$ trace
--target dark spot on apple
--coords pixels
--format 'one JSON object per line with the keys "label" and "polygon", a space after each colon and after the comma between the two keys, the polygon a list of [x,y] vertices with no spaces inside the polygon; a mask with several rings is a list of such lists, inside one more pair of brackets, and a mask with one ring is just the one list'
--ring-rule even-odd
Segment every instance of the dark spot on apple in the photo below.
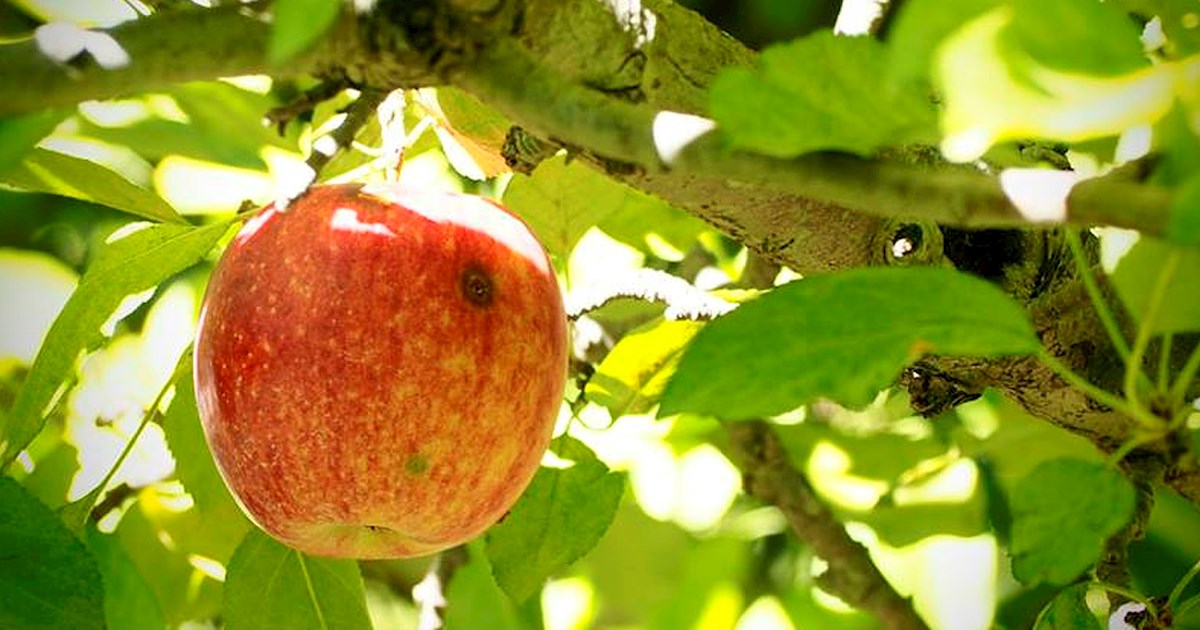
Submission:
{"label": "dark spot on apple", "polygon": [[375,525],[365,525],[365,528],[370,531],[375,533],[388,532],[392,531],[390,527]]}
{"label": "dark spot on apple", "polygon": [[491,278],[483,268],[476,264],[471,264],[464,269],[460,276],[460,289],[464,297],[471,303],[484,308],[493,302],[493,283]]}
{"label": "dark spot on apple", "polygon": [[410,456],[405,463],[405,470],[409,475],[418,476],[424,474],[430,468],[430,463],[426,457],[418,453]]}

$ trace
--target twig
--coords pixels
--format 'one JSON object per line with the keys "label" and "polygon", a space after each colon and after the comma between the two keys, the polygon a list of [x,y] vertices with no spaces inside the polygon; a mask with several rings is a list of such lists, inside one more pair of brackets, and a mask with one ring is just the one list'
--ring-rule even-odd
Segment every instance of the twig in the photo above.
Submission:
{"label": "twig", "polygon": [[792,465],[770,426],[760,420],[727,424],[733,456],[743,472],[745,487],[748,493],[776,506],[782,511],[798,537],[813,547],[817,554],[828,563],[828,570],[817,578],[817,583],[824,589],[853,606],[867,611],[876,616],[884,627],[893,630],[923,629],[928,627],[916,613],[910,601],[896,592],[873,563],[866,548],[849,537],[844,528],[816,495],[807,481]]}
{"label": "twig", "polygon": [[328,137],[334,141],[334,147],[328,152],[317,150],[315,146],[306,163],[312,170],[318,177],[321,171],[335,155],[349,147],[360,130],[369,122],[372,115],[388,96],[388,91],[373,89],[363,89],[359,96],[346,110],[346,118]]}

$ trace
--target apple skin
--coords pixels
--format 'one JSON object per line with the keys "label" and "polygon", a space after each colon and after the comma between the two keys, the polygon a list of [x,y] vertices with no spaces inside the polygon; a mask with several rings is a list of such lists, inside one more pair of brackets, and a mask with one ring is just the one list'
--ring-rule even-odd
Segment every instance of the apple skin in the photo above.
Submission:
{"label": "apple skin", "polygon": [[246,514],[266,532],[291,547],[315,555],[366,559],[421,556],[471,540],[503,516],[528,485],[551,438],[566,378],[567,334],[562,298],[544,249],[523,222],[490,200],[463,194],[409,192],[392,186],[327,185],[312,188],[282,213],[270,205],[243,226],[217,264],[204,298],[195,350],[195,386],[203,429],[221,475]]}

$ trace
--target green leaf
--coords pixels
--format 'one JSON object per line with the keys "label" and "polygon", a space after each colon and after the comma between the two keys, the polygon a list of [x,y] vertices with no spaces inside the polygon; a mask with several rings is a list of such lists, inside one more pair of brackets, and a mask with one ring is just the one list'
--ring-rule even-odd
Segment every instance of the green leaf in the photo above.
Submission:
{"label": "green leaf", "polygon": [[200,227],[160,224],[144,228],[111,242],[102,248],[50,329],[10,412],[0,437],[0,470],[5,469],[43,427],[45,415],[63,383],[70,380],[79,355],[98,346],[103,340],[101,328],[127,296],[148,290],[199,261],[217,242],[229,227],[231,219]]}
{"label": "green leaf", "polygon": [[447,603],[444,624],[445,630],[474,630],[480,628],[499,630],[518,630],[523,627],[519,620],[515,606],[498,587],[485,553],[474,544],[468,549],[469,561],[455,571],[446,588],[445,597]]}
{"label": "green leaf", "polygon": [[943,0],[908,0],[899,6],[899,11],[887,40],[890,64],[889,75],[898,82],[919,79],[927,80],[934,52],[944,39],[965,23],[999,5],[1003,0],[956,0],[950,3]]}
{"label": "green leaf", "polygon": [[1096,616],[1092,614],[1086,603],[1086,595],[1089,589],[1089,584],[1083,583],[1071,586],[1060,591],[1048,605],[1039,617],[1033,630],[1101,630],[1102,626]]}
{"label": "green leaf", "polygon": [[559,455],[574,462],[568,469],[541,467],[529,486],[507,516],[487,533],[487,552],[497,583],[514,601],[523,602],[538,591],[548,577],[564,569],[591,550],[601,538],[613,520],[624,489],[624,476],[611,472],[585,445],[571,438],[561,438],[567,441],[559,450]]}
{"label": "green leaf", "polygon": [[600,229],[613,238],[647,253],[669,259],[658,246],[660,241],[677,251],[679,260],[694,247],[700,234],[710,229],[705,223],[693,216],[675,208],[660,199],[643,194],[640,199],[635,198],[599,223]]}
{"label": "green leaf", "polygon": [[0,175],[7,174],[9,170],[18,165],[39,142],[53,131],[58,124],[68,117],[70,110],[46,110],[15,117],[0,118]]}
{"label": "green leaf", "polygon": [[[1200,292],[1195,289],[1195,279],[1200,276],[1200,250],[1175,246],[1142,235],[1136,243],[1120,260],[1110,277],[1128,312],[1142,325],[1149,326],[1152,333],[1179,332],[1200,330]],[[1149,303],[1167,263],[1173,256],[1178,256],[1177,267],[1166,288],[1153,321],[1144,321]]]}
{"label": "green leaf", "polygon": [[1117,471],[1101,463],[1066,458],[1048,461],[1037,467],[1022,480],[1010,500],[1013,522],[1011,547],[1014,577],[1026,584],[1041,582],[1066,585],[1095,563],[1102,554],[1105,540],[1126,525],[1133,515],[1137,495],[1129,481]]}
{"label": "green leaf", "polygon": [[322,37],[336,21],[341,7],[341,0],[276,0],[273,6],[274,12],[274,25],[268,50],[269,61],[273,64],[278,65],[305,51]]}
{"label": "green leaf", "polygon": [[207,443],[198,413],[191,366],[175,378],[175,395],[162,420],[163,431],[169,448],[175,461],[175,474],[195,501],[196,508],[205,515],[215,516],[219,513],[228,514],[230,508],[238,510],[215,464]]}
{"label": "green leaf", "polygon": [[135,628],[162,628],[166,626],[160,606],[149,586],[123,548],[115,535],[102,534],[93,527],[86,531],[86,542],[98,564],[104,585],[104,610],[107,627],[114,629]]}
{"label": "green leaf", "polygon": [[27,190],[55,194],[96,203],[151,220],[174,223],[184,223],[182,217],[164,200],[156,194],[129,181],[119,174],[97,163],[67,154],[35,147],[22,163],[0,176],[1,182]]}
{"label": "green leaf", "polygon": [[1093,75],[1120,75],[1146,66],[1149,62],[1144,53],[1139,30],[1131,19],[1113,3],[1094,0],[1011,0],[1013,19],[1004,35],[1005,43],[1031,57],[1045,66],[1065,71]]}
{"label": "green leaf", "polygon": [[172,87],[167,93],[187,117],[189,126],[193,128],[193,132],[212,138],[211,142],[224,146],[220,148],[213,147],[214,151],[234,151],[259,154],[263,146],[273,146],[296,151],[296,143],[293,138],[282,137],[270,126],[263,122],[263,114],[279,103],[268,94],[261,94],[223,82],[195,82]]}
{"label": "green leaf", "polygon": [[1168,210],[1169,215],[1167,234],[1172,242],[1182,245],[1194,247],[1200,247],[1200,174],[1189,179],[1175,192]]}
{"label": "green leaf", "polygon": [[11,478],[0,477],[0,563],[0,627],[15,630],[30,628],[104,628],[104,595],[100,571],[83,543],[66,530],[54,513],[31,496]]}
{"label": "green leaf", "polygon": [[663,393],[659,415],[691,411],[735,420],[779,414],[822,396],[855,408],[867,404],[879,390],[889,386],[905,365],[926,354],[973,356],[995,356],[1034,353],[1041,346],[1023,309],[1000,289],[979,278],[947,269],[912,267],[860,269],[799,280],[775,289],[708,324],[693,340]]}
{"label": "green leaf", "polygon": [[920,141],[930,142],[937,137],[934,109],[922,91],[883,81],[888,56],[884,45],[870,37],[842,37],[825,30],[805,38],[766,49],[761,56],[758,69],[730,68],[718,75],[710,90],[710,111],[732,146],[784,158],[821,150],[841,150],[868,156],[881,147]]}
{"label": "green leaf", "polygon": [[586,390],[587,399],[607,408],[614,418],[629,414],[646,413],[656,404],[686,345],[702,327],[703,323],[684,320],[673,321],[660,319],[642,326],[624,335],[607,355],[587,383]]}
{"label": "green leaf", "polygon": [[587,230],[627,204],[635,202],[643,195],[604,176],[576,161],[569,161],[563,154],[541,162],[531,176],[515,175],[504,194],[504,204],[528,223],[550,254],[565,259],[578,240]]}
{"label": "green leaf", "polygon": [[256,528],[250,531],[229,562],[224,591],[224,619],[226,627],[232,630],[243,628],[266,629],[319,628],[371,628],[366,606],[363,583],[356,561],[312,557],[282,545]]}

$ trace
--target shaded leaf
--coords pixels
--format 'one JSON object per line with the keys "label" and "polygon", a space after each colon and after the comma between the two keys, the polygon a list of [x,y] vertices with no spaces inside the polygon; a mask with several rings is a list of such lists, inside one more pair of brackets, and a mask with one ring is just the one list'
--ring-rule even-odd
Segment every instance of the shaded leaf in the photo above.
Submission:
{"label": "shaded leaf", "polygon": [[447,603],[444,624],[445,630],[473,630],[479,628],[502,630],[517,630],[522,628],[514,603],[507,598],[496,583],[486,554],[475,544],[469,548],[469,562],[457,569],[446,588],[445,597]]}
{"label": "shaded leaf", "polygon": [[1085,583],[1071,586],[1060,591],[1048,605],[1039,618],[1033,630],[1101,630],[1102,626],[1096,616],[1092,614],[1086,603],[1086,596],[1090,586]]}
{"label": "shaded leaf", "polygon": [[362,579],[356,561],[313,557],[284,546],[255,528],[250,531],[229,562],[224,593],[224,622],[232,630],[243,628],[264,629],[323,628],[371,628],[371,623],[367,613]]}
{"label": "shaded leaf", "polygon": [[200,260],[217,242],[232,222],[227,220],[200,227],[163,224],[147,227],[111,242],[102,248],[50,329],[12,408],[2,433],[3,454],[0,458],[0,469],[5,468],[42,428],[47,408],[54,400],[62,384],[70,379],[79,355],[98,346],[103,339],[101,328],[127,296],[148,290]]}
{"label": "shaded leaf", "polygon": [[39,112],[11,117],[0,118],[0,176],[5,175],[11,169],[17,166],[37,144],[54,130],[56,126],[70,115],[70,110],[46,110]]}
{"label": "shaded leaf", "polygon": [[1026,584],[1041,582],[1065,584],[1076,578],[1096,562],[1102,554],[1105,540],[1125,526],[1133,515],[1136,498],[1134,488],[1123,475],[1101,463],[1070,459],[1055,459],[1038,466],[1023,479],[1010,499],[1013,521],[1011,547],[1014,577]]}
{"label": "shaded leaf", "polygon": [[728,68],[717,77],[710,90],[710,112],[733,146],[783,158],[820,150],[842,150],[867,156],[882,147],[937,138],[936,119],[932,105],[922,92],[902,85],[884,83],[888,52],[880,42],[868,37],[841,37],[824,30],[802,39],[766,49],[761,56],[758,69]]}
{"label": "shaded leaf", "polygon": [[1046,66],[1066,71],[1092,75],[1120,75],[1148,65],[1137,26],[1115,3],[1092,0],[1010,0],[1013,8],[1013,19],[1004,36],[1012,49],[1019,50]]}
{"label": "shaded leaf", "polygon": [[612,523],[624,489],[624,476],[611,472],[585,445],[571,438],[565,438],[565,444],[558,449],[558,455],[575,463],[566,469],[542,467],[508,515],[488,531],[486,549],[497,583],[514,601],[523,602],[538,591],[548,577],[566,568],[593,548]]}
{"label": "shaded leaf", "polygon": [[685,320],[657,320],[625,334],[606,356],[587,383],[586,394],[588,400],[606,407],[614,418],[629,414],[646,413],[656,404],[686,345],[702,327],[702,323]]}
{"label": "shaded leaf", "polygon": [[204,435],[197,407],[192,371],[189,365],[175,380],[175,393],[170,406],[164,414],[162,424],[165,437],[175,462],[175,474],[195,501],[196,509],[209,516],[228,511],[232,506],[236,512],[236,505],[215,464]]}
{"label": "shaded leaf", "polygon": [[1194,247],[1200,247],[1200,175],[1196,175],[1187,181],[1175,192],[1169,208],[1169,217],[1167,232],[1171,241],[1183,245]]}
{"label": "shaded leaf", "polygon": [[104,610],[107,627],[112,629],[163,628],[166,624],[158,602],[146,581],[140,574],[115,535],[101,533],[94,528],[89,528],[86,533],[87,544],[98,564],[104,585]]}
{"label": "shaded leaf", "polygon": [[[1138,241],[1120,260],[1110,277],[1127,311],[1142,325],[1150,326],[1152,333],[1179,332],[1200,330],[1200,292],[1195,289],[1195,280],[1200,274],[1200,249],[1179,247],[1141,235]],[[1166,287],[1154,321],[1145,321],[1148,305],[1166,265],[1171,258],[1178,256],[1174,273]]]}
{"label": "shaded leaf", "polygon": [[57,516],[7,476],[0,479],[0,543],[0,627],[18,630],[29,628],[104,628],[104,594],[100,572],[94,559],[83,544],[63,527]]}
{"label": "shaded leaf", "polygon": [[1005,293],[984,280],[948,269],[911,267],[862,269],[804,279],[779,287],[708,324],[692,341],[663,394],[659,415],[690,411],[736,420],[778,414],[823,396],[849,406],[865,406],[878,391],[891,384],[903,366],[926,354],[977,356],[1016,355],[1036,352],[1040,345],[1023,309]]}
{"label": "shaded leaf", "polygon": [[151,220],[174,223],[184,223],[182,217],[164,200],[156,194],[129,181],[119,174],[97,163],[67,154],[35,147],[22,163],[0,176],[0,181],[25,190],[55,194],[100,204]]}
{"label": "shaded leaf", "polygon": [[268,56],[271,63],[278,65],[305,51],[325,34],[337,19],[341,5],[341,0],[278,0],[273,4],[274,26],[268,48]]}
{"label": "shaded leaf", "polygon": [[531,176],[515,175],[504,194],[504,204],[528,223],[543,244],[550,253],[564,259],[584,233],[612,213],[633,202],[643,195],[594,171],[578,162],[567,160],[566,156],[560,155],[542,162]]}

